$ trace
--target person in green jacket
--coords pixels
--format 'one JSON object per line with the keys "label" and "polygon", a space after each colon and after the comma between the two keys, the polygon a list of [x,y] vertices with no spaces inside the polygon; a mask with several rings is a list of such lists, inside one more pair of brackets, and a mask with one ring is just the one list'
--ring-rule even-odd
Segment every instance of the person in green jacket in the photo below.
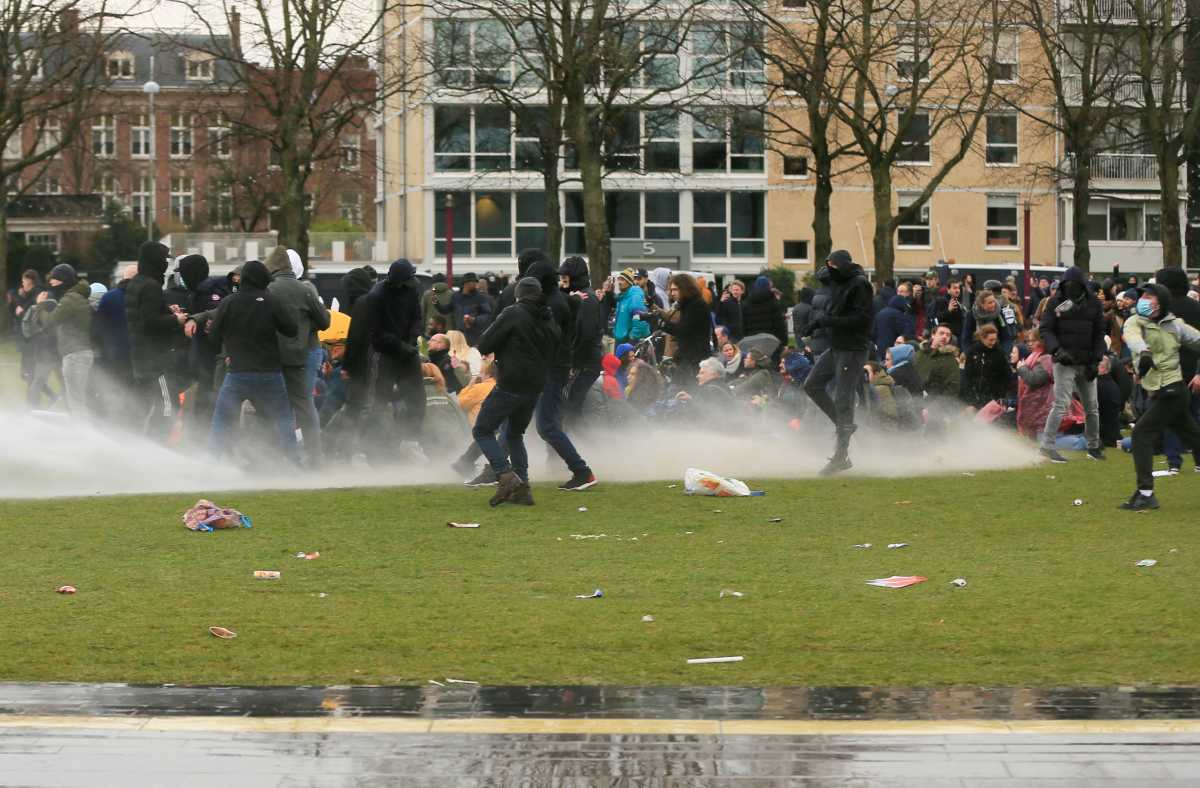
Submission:
{"label": "person in green jacket", "polygon": [[73,266],[61,264],[54,267],[47,279],[52,289],[61,289],[64,293],[56,304],[48,300],[51,294],[45,290],[38,298],[38,311],[34,318],[45,329],[54,332],[59,354],[68,410],[75,417],[86,416],[88,384],[94,360],[91,338],[93,311],[89,302],[90,288],[88,284],[79,280]]}
{"label": "person in green jacket", "polygon": [[914,358],[913,362],[928,395],[932,397],[941,397],[948,400],[957,398],[960,388],[960,370],[957,359],[958,348],[952,342],[953,334],[949,326],[941,325],[936,328],[928,341],[922,343]]}
{"label": "person in green jacket", "polygon": [[1153,458],[1156,444],[1161,440],[1164,430],[1171,429],[1192,451],[1200,451],[1200,429],[1190,411],[1190,393],[1181,373],[1180,346],[1200,352],[1200,332],[1170,313],[1171,294],[1163,285],[1150,284],[1138,299],[1135,313],[1125,321],[1122,338],[1133,355],[1141,386],[1148,394],[1148,406],[1135,425],[1132,435],[1132,450],[1137,477],[1137,490],[1120,508],[1135,511],[1160,508],[1154,493]]}

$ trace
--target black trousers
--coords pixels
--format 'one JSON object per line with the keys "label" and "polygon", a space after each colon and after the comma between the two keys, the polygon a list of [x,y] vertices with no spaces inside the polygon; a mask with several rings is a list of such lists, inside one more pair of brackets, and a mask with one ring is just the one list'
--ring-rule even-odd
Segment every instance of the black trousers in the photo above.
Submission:
{"label": "black trousers", "polygon": [[1195,451],[1200,451],[1200,427],[1192,416],[1190,405],[1190,393],[1183,381],[1170,385],[1150,394],[1149,406],[1136,423],[1132,435],[1132,450],[1137,477],[1138,490],[1150,490],[1154,489],[1153,460],[1155,447],[1167,429],[1175,433],[1185,446]]}

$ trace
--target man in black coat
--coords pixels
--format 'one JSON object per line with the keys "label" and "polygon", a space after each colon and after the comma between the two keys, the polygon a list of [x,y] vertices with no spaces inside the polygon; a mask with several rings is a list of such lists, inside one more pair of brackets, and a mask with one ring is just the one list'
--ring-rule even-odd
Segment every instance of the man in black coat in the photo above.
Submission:
{"label": "man in black coat", "polygon": [[[1174,315],[1193,328],[1200,329],[1200,303],[1188,297],[1189,284],[1187,275],[1181,268],[1165,268],[1156,273],[1154,281],[1167,288],[1171,296],[1171,310]],[[1190,407],[1193,418],[1200,422],[1200,358],[1197,353],[1186,346],[1180,346],[1180,368],[1185,386],[1190,390]],[[1179,470],[1182,466],[1183,443],[1173,431],[1164,432],[1163,445],[1169,468]],[[1200,454],[1193,454],[1197,474],[1200,473]]]}
{"label": "man in black coat", "polygon": [[132,371],[140,405],[140,428],[145,435],[158,440],[166,440],[174,413],[172,391],[166,378],[172,362],[173,343],[182,336],[182,325],[188,319],[181,308],[168,306],[163,293],[170,249],[161,243],[151,241],[143,244],[139,252],[138,272],[125,289],[125,307],[130,343]]}
{"label": "man in black coat", "polygon": [[[864,374],[863,368],[868,357],[872,324],[872,290],[863,270],[846,250],[834,250],[826,261],[831,280],[831,297],[826,313],[815,320],[814,328],[829,328],[831,347],[818,358],[805,383],[806,393],[834,424],[836,429],[835,454],[820,473],[829,475],[852,468],[848,453],[851,435],[855,432],[854,413],[858,389]],[[834,398],[830,397],[827,388],[831,380],[834,384]]]}
{"label": "man in black coat", "polygon": [[243,268],[241,285],[237,293],[223,300],[213,317],[207,336],[218,346],[223,347],[227,371],[215,404],[209,441],[209,450],[219,457],[226,451],[243,402],[250,399],[256,411],[274,426],[283,452],[294,464],[299,462],[293,424],[292,411],[288,400],[277,336],[295,337],[298,332],[297,322],[285,304],[267,293],[270,277],[265,265],[258,261],[250,261]]}
{"label": "man in black coat", "polygon": [[463,332],[469,345],[476,346],[480,338],[493,318],[493,301],[487,293],[480,290],[478,276],[473,273],[467,273],[459,280],[460,290],[452,297],[452,307],[454,315],[454,325],[456,329]]}
{"label": "man in black coat", "polygon": [[[514,289],[517,303],[505,309],[484,334],[478,348],[482,355],[495,354],[498,373],[497,384],[483,403],[472,431],[472,435],[498,479],[497,490],[489,502],[493,507],[505,502],[532,505],[533,501],[528,482],[528,459],[523,438],[547,379],[560,338],[552,313],[546,305],[542,285],[537,279],[527,277],[520,280]],[[496,438],[496,431],[507,421],[506,447],[502,448]]]}
{"label": "man in black coat", "polygon": [[934,319],[937,326],[947,325],[951,330],[955,338],[962,337],[966,308],[962,299],[962,282],[956,279],[951,279],[947,286],[945,295],[939,299],[935,307]]}
{"label": "man in black coat", "polygon": [[[403,410],[402,432],[404,440],[420,443],[426,402],[418,343],[422,332],[420,296],[414,267],[408,260],[401,258],[391,264],[387,277],[375,285],[364,298],[369,349],[368,360],[371,421],[392,419],[393,403],[401,403]],[[383,454],[386,435],[378,432],[379,440],[370,442],[377,458]]]}
{"label": "man in black coat", "polygon": [[1087,457],[1097,460],[1105,459],[1101,443],[1096,381],[1099,365],[1108,350],[1105,340],[1107,329],[1102,306],[1088,285],[1086,276],[1080,268],[1072,265],[1064,274],[1062,283],[1045,310],[1039,329],[1046,353],[1054,358],[1054,404],[1049,413],[1040,441],[1040,454],[1055,464],[1068,461],[1055,448],[1058,428],[1075,395],[1079,396],[1085,412],[1085,434],[1088,446]]}
{"label": "man in black coat", "polygon": [[581,257],[573,256],[565,259],[558,271],[560,289],[565,293],[575,312],[575,322],[572,337],[571,361],[572,377],[563,414],[568,422],[580,417],[586,397],[601,372],[602,342],[606,321],[599,301],[592,290],[587,262]]}

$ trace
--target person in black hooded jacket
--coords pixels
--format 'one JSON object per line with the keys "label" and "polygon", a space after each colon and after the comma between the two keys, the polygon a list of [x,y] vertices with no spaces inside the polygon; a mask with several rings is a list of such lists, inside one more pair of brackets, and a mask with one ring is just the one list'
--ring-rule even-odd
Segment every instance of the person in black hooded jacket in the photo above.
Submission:
{"label": "person in black hooded jacket", "polygon": [[742,307],[744,335],[767,334],[773,335],[779,340],[780,344],[773,358],[773,366],[777,366],[778,361],[787,345],[787,332],[785,310],[779,299],[775,297],[769,277],[759,276],[755,281]]}
{"label": "person in black hooded jacket", "polygon": [[[848,456],[850,437],[855,432],[854,413],[858,390],[863,382],[863,369],[868,356],[872,323],[872,289],[861,268],[846,250],[835,250],[826,261],[831,290],[830,297],[824,313],[814,318],[812,329],[829,329],[830,348],[818,358],[805,383],[805,390],[809,397],[836,426],[835,454],[820,473],[828,475],[853,467]],[[830,397],[827,388],[831,381],[834,385],[834,398]]]}
{"label": "person in black hooded jacket", "polygon": [[565,259],[559,269],[559,285],[575,308],[575,322],[572,340],[571,360],[572,376],[564,412],[567,422],[581,417],[586,396],[601,373],[602,343],[606,321],[599,301],[592,290],[587,262],[581,257],[573,256]]}
{"label": "person in black hooded jacket", "polygon": [[1063,463],[1067,460],[1055,448],[1058,428],[1075,395],[1079,397],[1085,412],[1085,430],[1088,458],[1099,460],[1105,459],[1101,442],[1096,380],[1099,364],[1107,352],[1106,337],[1108,330],[1103,307],[1089,286],[1084,271],[1073,265],[1065,273],[1057,293],[1051,297],[1039,327],[1046,351],[1054,359],[1054,404],[1047,417],[1046,425],[1040,439],[1040,454],[1055,463]]}
{"label": "person in black hooded jacket", "polygon": [[250,399],[256,411],[274,426],[283,452],[294,464],[299,461],[291,411],[283,375],[277,333],[286,337],[296,337],[299,325],[285,303],[267,294],[270,276],[264,264],[252,260],[244,266],[239,291],[223,301],[214,314],[208,333],[212,341],[223,347],[227,371],[215,404],[209,440],[209,450],[219,458],[226,452],[242,403]]}
{"label": "person in black hooded jacket", "polygon": [[163,289],[168,264],[169,248],[160,243],[151,241],[143,244],[139,252],[138,273],[129,283],[125,292],[125,307],[130,343],[130,355],[135,386],[141,403],[141,429],[145,435],[165,441],[174,412],[172,393],[166,378],[171,364],[173,342],[181,335],[181,327],[187,318],[182,309],[169,307],[164,297]]}
{"label": "person in black hooded jacket", "polygon": [[[187,353],[185,381],[196,381],[196,392],[189,408],[196,422],[207,424],[211,421],[217,387],[216,363],[221,348],[211,340],[206,330],[206,321],[195,321],[193,328],[185,324],[185,330],[191,338]],[[209,262],[200,254],[182,256],[177,262],[179,277],[187,291],[186,301],[181,306],[189,316],[215,310],[230,292],[227,277],[209,277]]]}
{"label": "person in black hooded jacket", "polygon": [[366,297],[375,283],[375,276],[366,268],[353,268],[341,278],[344,312],[351,317],[340,373],[347,383],[346,400],[340,413],[331,418],[326,428],[331,434],[332,453],[352,454],[358,440],[360,423],[370,403],[370,332],[368,322],[369,301]]}
{"label": "person in black hooded jacket", "polygon": [[[403,404],[403,434],[406,440],[420,443],[426,402],[418,343],[422,333],[420,299],[414,266],[406,259],[401,258],[391,264],[387,277],[375,285],[366,296],[366,321],[370,347],[369,360],[372,421],[390,418],[393,402]],[[373,441],[377,457],[382,451],[382,443]]]}

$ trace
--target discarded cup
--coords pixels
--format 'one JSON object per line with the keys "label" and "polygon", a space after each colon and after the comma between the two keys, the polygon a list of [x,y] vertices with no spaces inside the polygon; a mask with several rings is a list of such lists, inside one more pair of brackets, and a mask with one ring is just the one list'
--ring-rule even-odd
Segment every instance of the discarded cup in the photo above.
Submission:
{"label": "discarded cup", "polygon": [[1151,559],[1144,559],[1137,562],[1135,566],[1142,567],[1153,567],[1158,563],[1157,560]]}
{"label": "discarded cup", "polygon": [[265,570],[258,570],[253,573],[256,579],[276,580],[281,578],[281,571]]}
{"label": "discarded cup", "polygon": [[870,543],[862,543],[853,545],[853,548],[858,549],[870,549],[873,545]]}
{"label": "discarded cup", "polygon": [[597,588],[590,594],[576,595],[575,599],[582,599],[603,598],[604,595],[601,589]]}
{"label": "discarded cup", "polygon": [[579,513],[580,512],[587,512],[588,510],[587,506],[582,506],[578,508]]}
{"label": "discarded cup", "polygon": [[723,598],[727,596],[731,597],[740,598],[746,595],[742,592],[726,589],[722,589],[719,594],[719,598]]}
{"label": "discarded cup", "polygon": [[645,615],[640,619],[644,623],[651,623],[655,621],[655,618],[651,615]]}
{"label": "discarded cup", "polygon": [[740,662],[744,660],[744,656],[730,656],[726,657],[718,657],[696,658],[688,659],[686,664],[704,664],[725,663]]}
{"label": "discarded cup", "polygon": [[477,523],[468,523],[448,522],[447,525],[451,528],[479,528],[481,524]]}
{"label": "discarded cup", "polygon": [[1083,499],[1077,498],[1073,500],[1073,505],[1079,507],[1077,506],[1082,506],[1084,502]]}
{"label": "discarded cup", "polygon": [[74,595],[77,591],[77,587],[70,585],[64,585],[56,588],[56,592],[62,594],[69,595]]}
{"label": "discarded cup", "polygon": [[210,634],[218,638],[225,639],[232,639],[237,637],[236,633],[226,628],[217,626],[211,626],[209,629]]}
{"label": "discarded cup", "polygon": [[300,551],[295,554],[295,558],[299,559],[308,560],[314,560],[320,557],[319,551],[309,552]]}
{"label": "discarded cup", "polygon": [[966,579],[962,578],[957,578],[951,581],[953,585],[959,588],[966,587],[967,583]]}
{"label": "discarded cup", "polygon": [[904,548],[910,546],[909,543],[892,543],[887,545],[887,549],[897,549]]}
{"label": "discarded cup", "polygon": [[928,578],[921,576],[892,576],[887,578],[882,578],[865,581],[867,585],[896,589],[903,588],[925,582]]}
{"label": "discarded cup", "polygon": [[713,510],[713,512],[711,513],[718,514],[722,514],[723,512],[723,510],[717,509],[718,510]]}

